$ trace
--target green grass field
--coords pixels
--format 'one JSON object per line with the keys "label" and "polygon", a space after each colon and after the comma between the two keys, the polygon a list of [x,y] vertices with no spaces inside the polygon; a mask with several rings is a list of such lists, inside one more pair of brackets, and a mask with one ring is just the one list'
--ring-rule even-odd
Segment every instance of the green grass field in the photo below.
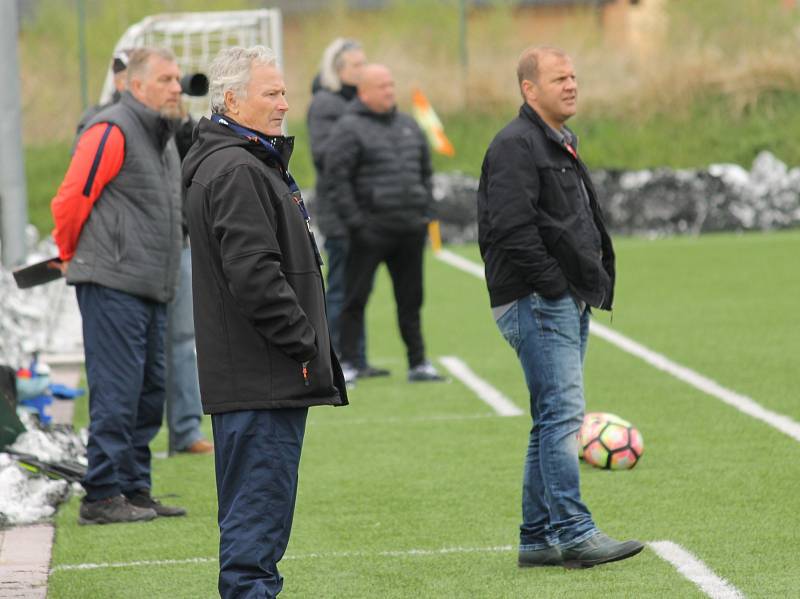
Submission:
{"label": "green grass field", "polygon": [[[360,381],[347,408],[317,408],[310,411],[293,536],[282,567],[286,598],[547,597],[703,597],[702,591],[649,548],[632,560],[579,572],[557,568],[521,570],[515,565],[522,467],[529,417],[499,417],[462,383],[411,385],[405,382],[404,352],[397,332],[388,276],[382,272],[369,309],[369,352],[373,362],[393,369],[391,379]],[[643,433],[646,449],[641,465],[629,472],[606,472],[582,465],[582,492],[600,527],[613,536],[679,543],[747,597],[797,597],[800,570],[796,558],[800,443],[593,336],[586,367],[587,409],[614,412],[634,422]],[[800,322],[798,314],[800,231],[781,233],[617,241],[619,277],[612,328],[795,421],[800,420],[796,388]],[[216,596],[218,534],[212,457],[181,456],[154,461],[155,494],[188,508],[190,517],[140,524],[80,528],[76,522],[78,500],[74,498],[58,514],[49,598],[191,598]],[[424,325],[430,356],[455,355],[524,409],[528,401],[519,364],[491,320],[484,283],[428,255]],[[450,249],[478,262],[476,246]],[[129,564],[92,569],[64,569],[77,564]],[[155,442],[156,452],[166,449],[163,431]],[[77,420],[85,424],[85,404],[79,404]],[[597,321],[609,325],[609,315],[600,314]]]}

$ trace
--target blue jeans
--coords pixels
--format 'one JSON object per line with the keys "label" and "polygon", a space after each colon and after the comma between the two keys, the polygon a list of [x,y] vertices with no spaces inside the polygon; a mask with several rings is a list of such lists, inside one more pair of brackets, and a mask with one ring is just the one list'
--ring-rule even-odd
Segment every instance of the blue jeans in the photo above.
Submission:
{"label": "blue jeans", "polygon": [[597,530],[589,511],[581,499],[579,485],[579,464],[576,438],[582,423],[584,411],[583,379],[582,370],[588,339],[590,313],[587,308],[581,315],[577,304],[569,293],[552,301],[534,293],[517,301],[497,322],[504,337],[515,350],[521,362],[529,392],[533,424],[530,434],[523,479],[522,510],[523,520],[520,530],[520,549],[534,550],[556,545],[569,548],[592,536]]}
{"label": "blue jeans", "polygon": [[220,532],[219,573],[219,591],[221,599],[272,599],[282,591],[283,579],[278,570],[278,563],[286,551],[291,531],[298,484],[298,471],[308,408],[234,411],[212,415],[215,452],[215,467],[218,502],[218,520]]}
{"label": "blue jeans", "polygon": [[100,285],[86,283],[76,285],[76,292],[82,319],[87,378],[89,389],[89,437],[87,447],[88,471],[82,483],[86,491],[86,500],[91,502],[125,493],[129,495],[139,490],[151,488],[151,456],[149,444],[158,432],[163,418],[165,369],[164,340],[166,309],[164,304],[144,299]]}
{"label": "blue jeans", "polygon": [[[346,291],[346,266],[350,243],[348,237],[329,237],[325,239],[324,246],[327,256],[327,264],[328,268],[326,296],[327,317],[331,341],[337,354],[341,357],[340,330],[340,315],[344,304]],[[365,333],[361,334],[358,345],[358,354],[355,366],[360,369],[367,366]]]}
{"label": "blue jeans", "polygon": [[169,452],[184,450],[203,437],[200,428],[202,413],[196,358],[192,298],[191,263],[191,250],[187,247],[182,250],[177,291],[174,298],[167,308],[167,326],[166,347],[167,369],[166,396],[166,413],[169,432]]}

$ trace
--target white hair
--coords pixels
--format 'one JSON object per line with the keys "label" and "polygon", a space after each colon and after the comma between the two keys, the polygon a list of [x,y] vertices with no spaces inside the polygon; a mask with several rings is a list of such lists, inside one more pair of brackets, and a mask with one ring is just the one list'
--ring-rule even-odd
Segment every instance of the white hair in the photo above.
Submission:
{"label": "white hair", "polygon": [[319,81],[321,86],[326,89],[333,92],[337,92],[342,89],[342,84],[339,73],[344,65],[344,54],[350,51],[363,49],[361,43],[353,39],[347,38],[336,38],[324,50],[320,65],[320,70]]}
{"label": "white hair", "polygon": [[227,110],[225,103],[225,93],[232,90],[240,99],[246,97],[246,89],[250,79],[251,69],[254,64],[274,65],[278,67],[277,56],[273,50],[261,45],[257,45],[249,48],[233,47],[221,50],[209,66],[209,97],[211,112],[217,114],[225,114]]}

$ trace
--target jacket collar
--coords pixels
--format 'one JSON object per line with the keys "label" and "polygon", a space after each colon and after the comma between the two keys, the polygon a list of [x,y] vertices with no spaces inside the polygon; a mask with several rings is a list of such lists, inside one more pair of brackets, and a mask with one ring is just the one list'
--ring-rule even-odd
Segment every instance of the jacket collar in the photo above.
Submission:
{"label": "jacket collar", "polygon": [[[549,126],[533,108],[528,103],[523,103],[519,111],[520,117],[531,121],[542,129],[545,135],[551,140],[560,146],[564,148],[564,140],[553,128]],[[566,141],[571,144],[573,148],[577,151],[578,143],[578,137],[565,125],[563,128],[565,133]]]}
{"label": "jacket collar", "polygon": [[299,187],[287,168],[294,147],[294,137],[276,136],[270,136],[259,131],[239,124],[227,115],[213,114],[210,120],[215,123],[230,130],[234,134],[247,142],[244,146],[256,155],[263,154],[265,161],[276,165],[282,177],[292,192],[299,192]]}
{"label": "jacket collar", "polygon": [[128,91],[123,91],[120,97],[120,103],[129,108],[143,125],[145,130],[151,137],[159,149],[163,149],[174,133],[174,125],[172,121],[146,106],[138,100]]}
{"label": "jacket collar", "polygon": [[269,158],[276,161],[282,169],[287,170],[294,146],[295,136],[270,136],[259,131],[244,126],[238,123],[227,115],[215,114],[211,116],[210,120],[227,128],[240,137],[254,144],[264,150]]}

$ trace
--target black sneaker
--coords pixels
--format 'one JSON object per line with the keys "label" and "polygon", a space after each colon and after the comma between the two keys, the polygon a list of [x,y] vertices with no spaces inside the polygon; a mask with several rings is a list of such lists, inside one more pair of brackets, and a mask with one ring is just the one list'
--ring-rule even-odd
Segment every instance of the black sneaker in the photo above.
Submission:
{"label": "black sneaker", "polygon": [[157,517],[156,511],[147,507],[139,507],[132,505],[124,495],[118,495],[109,498],[92,502],[82,501],[80,506],[78,522],[80,525],[103,524],[130,522],[150,521]]}
{"label": "black sneaker", "polygon": [[409,369],[408,374],[408,380],[411,382],[441,382],[446,381],[446,378],[438,373],[434,366],[429,362],[426,361]]}
{"label": "black sneaker", "polygon": [[364,378],[385,377],[390,375],[390,371],[387,369],[378,368],[370,365],[366,365],[357,369],[357,378]]}
{"label": "black sneaker", "polygon": [[170,517],[185,516],[187,513],[185,509],[177,506],[167,506],[162,504],[151,496],[148,490],[143,489],[137,491],[128,497],[128,501],[134,506],[141,508],[148,508],[152,510],[160,517]]}

